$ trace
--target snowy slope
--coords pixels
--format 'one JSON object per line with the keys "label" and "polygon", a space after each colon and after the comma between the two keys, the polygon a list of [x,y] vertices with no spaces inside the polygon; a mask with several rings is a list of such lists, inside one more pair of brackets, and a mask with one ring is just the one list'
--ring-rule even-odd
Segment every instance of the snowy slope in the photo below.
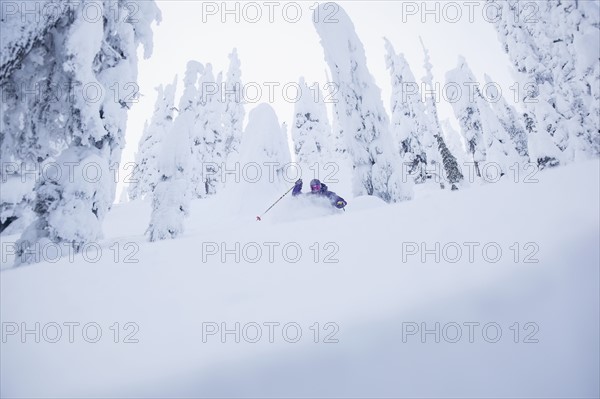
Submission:
{"label": "snowy slope", "polygon": [[[101,258],[95,263],[87,262],[80,256],[3,271],[0,275],[3,332],[1,364],[1,395],[15,397],[139,396],[284,397],[312,396],[393,397],[598,397],[599,389],[599,168],[598,160],[538,173],[539,184],[503,182],[456,192],[442,191],[396,205],[383,205],[369,197],[349,200],[348,212],[334,214],[328,209],[288,197],[259,224],[246,206],[243,213],[233,213],[228,203],[216,197],[194,203],[185,234],[180,239],[148,244],[143,236],[149,219],[150,205],[139,201],[115,207],[107,217]],[[256,334],[250,327],[236,344],[233,335],[203,337],[202,325],[208,322],[262,326],[262,335],[256,344],[247,341]],[[236,241],[250,250],[255,243],[264,250],[256,264],[229,254],[225,262],[205,251],[209,242],[234,248]],[[456,254],[450,250],[438,263],[431,254],[423,263],[419,255],[408,256],[404,250],[414,242],[432,248],[455,242],[464,249],[457,263],[448,262]],[[406,336],[407,328],[424,323],[432,330],[437,322],[447,327],[438,344],[433,334]],[[34,335],[6,335],[10,326],[33,328],[36,321],[47,328],[37,344]],[[243,194],[263,211],[273,199],[271,193],[253,192],[249,184]],[[97,343],[86,343],[81,334],[83,324],[97,322],[103,332]],[[282,334],[283,324],[297,322],[303,334],[297,343],[287,343]],[[482,326],[494,322],[503,332],[497,343],[488,343],[482,336]],[[497,263],[485,261],[480,248],[492,242],[504,252]],[[296,242],[303,254],[296,264],[284,259],[281,247]],[[124,329],[126,322],[137,323],[136,343],[122,343],[134,326]],[[62,325],[62,335],[57,343],[48,343],[55,335],[51,322]],[[464,242],[479,242],[471,263]],[[448,342],[456,335],[449,322],[462,326],[462,337],[455,343]],[[65,322],[79,322],[70,344]],[[265,242],[280,243],[271,262]],[[266,322],[279,322],[270,344]],[[469,343],[467,322],[480,323]],[[337,343],[322,342],[338,325]],[[520,243],[519,263],[515,263],[511,244]],[[537,246],[536,263],[522,262]],[[316,242],[321,246],[317,263],[310,247]],[[332,263],[323,262],[332,249],[339,248]],[[124,257],[138,247],[133,263],[126,263]],[[114,323],[119,322],[119,343],[114,343]],[[314,342],[314,323],[319,322],[319,344]],[[514,323],[519,322],[519,336],[515,344]],[[110,246],[121,248],[116,260]],[[15,237],[2,237],[3,246]],[[485,338],[495,338],[494,329]],[[285,336],[295,338],[294,329]]]}

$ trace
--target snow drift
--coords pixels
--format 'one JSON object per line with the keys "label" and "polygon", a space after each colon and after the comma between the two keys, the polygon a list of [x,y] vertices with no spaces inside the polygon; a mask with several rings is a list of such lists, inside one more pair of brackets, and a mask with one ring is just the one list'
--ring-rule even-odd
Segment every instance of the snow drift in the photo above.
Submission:
{"label": "snow drift", "polygon": [[[64,259],[4,271],[1,275],[1,316],[3,325],[1,395],[13,397],[52,396],[68,397],[95,396],[193,397],[383,396],[406,397],[458,396],[463,397],[598,397],[599,232],[598,187],[599,163],[595,161],[538,173],[538,184],[503,182],[455,192],[437,191],[424,199],[393,205],[363,202],[358,211],[350,198],[348,212],[293,221],[255,222],[252,218],[236,217],[216,197],[193,202],[185,233],[180,239],[148,244],[143,236],[150,213],[148,203],[137,201],[118,206],[107,216],[101,256],[92,263],[93,250]],[[294,328],[282,335],[283,326],[295,322],[302,332],[297,342]],[[291,214],[301,206],[288,197],[282,205]],[[437,244],[446,249],[424,255],[421,245],[431,252]],[[96,343],[87,342],[81,333],[86,324],[88,340],[99,339]],[[472,262],[466,243],[475,243]],[[234,331],[240,322],[239,331],[221,336],[222,328]],[[56,325],[60,326],[63,335],[56,340]],[[257,324],[263,333],[255,343]],[[73,328],[72,343],[65,322]],[[463,252],[456,261],[456,246]],[[4,247],[12,237],[2,237]],[[272,344],[268,327],[273,326]]]}

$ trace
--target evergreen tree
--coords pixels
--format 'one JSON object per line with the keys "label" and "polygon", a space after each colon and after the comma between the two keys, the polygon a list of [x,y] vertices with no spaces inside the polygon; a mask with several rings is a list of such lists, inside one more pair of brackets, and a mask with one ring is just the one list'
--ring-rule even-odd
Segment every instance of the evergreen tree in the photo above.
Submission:
{"label": "evergreen tree", "polygon": [[[523,122],[519,117],[515,108],[507,103],[506,99],[502,96],[500,92],[497,92],[491,104],[495,114],[511,139],[518,154],[526,160],[528,159],[528,152],[527,133],[523,124]],[[486,84],[492,83],[491,78],[486,74],[485,76]]]}
{"label": "evergreen tree", "polygon": [[183,81],[184,86],[182,95],[179,102],[178,110],[178,114],[174,121],[173,130],[182,130],[188,138],[188,144],[191,152],[190,159],[190,164],[187,171],[188,173],[190,195],[198,197],[198,193],[205,192],[202,170],[203,155],[201,150],[203,142],[196,125],[196,121],[199,114],[198,105],[200,94],[198,86],[199,75],[204,72],[204,66],[200,63],[196,61],[189,61],[186,66],[186,70]]}
{"label": "evergreen tree", "polygon": [[[428,117],[430,135],[424,135],[424,140],[427,144],[426,147],[426,153],[428,158],[428,162],[435,170],[439,170],[436,166],[440,163],[440,158],[447,178],[451,185],[452,191],[459,188],[455,185],[464,179],[461,170],[456,161],[456,159],[450,150],[446,145],[444,140],[438,114],[436,101],[433,96],[429,96],[426,102],[426,109]],[[426,73],[422,80],[427,90],[433,93],[433,66],[431,62],[428,49],[426,48],[422,39],[420,39],[425,59],[424,66]],[[429,144],[428,136],[433,134],[437,147],[437,151],[433,150],[433,146]]]}
{"label": "evergreen tree", "polygon": [[[39,250],[48,242],[63,244],[57,247],[66,250],[67,245],[78,252],[84,244],[102,237],[102,220],[114,201],[116,183],[109,169],[119,161],[123,144],[128,111],[135,99],[135,83],[137,79],[137,47],[144,44],[146,57],[150,56],[152,48],[151,22],[160,19],[160,12],[153,1],[135,1],[139,13],[136,18],[116,19],[112,16],[116,10],[126,16],[129,8],[124,0],[99,3],[104,17],[94,22],[87,19],[83,3],[71,3],[53,25],[39,31],[36,42],[25,41],[28,47],[21,47],[22,53],[12,46],[14,59],[5,60],[9,65],[2,65],[2,83],[12,81],[20,86],[22,78],[33,83],[32,79],[44,80],[43,87],[54,95],[39,101],[21,103],[15,97],[5,110],[11,113],[13,107],[29,119],[28,125],[17,128],[16,119],[2,121],[2,145],[10,156],[20,160],[24,153],[15,147],[30,144],[34,147],[29,152],[38,164],[53,157],[61,172],[45,174],[38,178],[34,189],[37,196],[33,202],[36,218],[23,233],[18,243],[19,247],[17,262],[33,262],[40,259]],[[69,95],[57,96],[57,87],[66,88]],[[35,77],[20,75],[35,72]],[[83,90],[92,86],[97,90]]]}
{"label": "evergreen tree", "polygon": [[222,114],[221,103],[219,99],[220,75],[218,81],[215,80],[212,70],[212,66],[209,62],[206,66],[200,79],[200,87],[197,108],[197,114],[195,122],[193,141],[195,147],[193,151],[196,155],[194,169],[195,194],[199,199],[216,193],[220,180],[219,176],[221,165],[225,160],[222,127],[221,122]]}
{"label": "evergreen tree", "polygon": [[510,166],[519,161],[518,155],[514,146],[502,124],[480,92],[478,83],[474,77],[464,57],[460,57],[457,68],[446,73],[447,83],[454,92],[450,97],[454,111],[466,141],[468,150],[474,162],[477,175],[487,180],[495,179],[495,177],[482,174],[482,167],[494,174],[499,170],[500,176],[506,174]]}
{"label": "evergreen tree", "polygon": [[158,93],[153,115],[150,124],[146,121],[144,132],[138,147],[138,152],[136,156],[135,168],[132,178],[132,182],[128,189],[130,199],[142,198],[147,194],[153,191],[160,176],[158,172],[157,160],[163,138],[172,128],[175,105],[175,94],[177,82],[177,75],[173,82],[165,87],[161,85],[156,89]]}
{"label": "evergreen tree", "polygon": [[320,90],[313,92],[306,83],[303,77],[301,77],[299,83],[300,90],[299,99],[295,104],[294,111],[294,120],[291,131],[293,141],[296,160],[303,170],[303,176],[308,175],[308,169],[317,164],[323,164],[332,157],[331,129],[327,117],[326,108]]}
{"label": "evergreen tree", "polygon": [[164,137],[157,162],[158,170],[160,176],[152,194],[152,209],[151,220],[146,233],[150,241],[155,241],[179,237],[184,231],[184,221],[189,212],[190,196],[188,182],[191,155],[189,147],[189,137],[184,126],[177,126],[187,121],[178,117],[173,130]]}
{"label": "evergreen tree", "polygon": [[[354,195],[375,195],[388,202],[396,202],[412,198],[412,181],[403,181],[401,160],[395,150],[389,129],[389,122],[382,103],[380,91],[366,65],[366,58],[363,46],[355,31],[353,24],[343,9],[339,8],[336,14],[337,23],[331,24],[314,17],[316,30],[320,37],[325,54],[337,91],[336,96],[337,102],[334,107],[334,113],[345,141],[350,158],[353,164],[353,187]],[[316,12],[325,13],[324,5],[320,5]]]}
{"label": "evergreen tree", "polygon": [[288,185],[284,177],[285,166],[291,162],[291,156],[285,127],[279,124],[276,114],[272,107],[267,104],[260,104],[250,112],[248,123],[244,132],[240,148],[240,161],[242,165],[257,164],[260,168],[258,182],[244,181],[242,185],[253,184],[253,190],[270,192],[274,195]]}
{"label": "evergreen tree", "polygon": [[413,74],[403,54],[397,54],[389,41],[384,38],[387,52],[385,59],[387,68],[390,72],[392,88],[391,105],[392,114],[391,123],[392,136],[398,144],[400,157],[408,168],[408,175],[413,176],[416,183],[424,183],[427,178],[427,156],[422,144],[425,135],[429,135],[427,117],[424,105],[420,97],[420,91]]}
{"label": "evergreen tree", "polygon": [[243,123],[245,114],[242,88],[241,73],[241,63],[238,57],[237,51],[235,47],[229,56],[230,64],[227,73],[223,91],[221,94],[221,99],[224,103],[223,118],[224,150],[227,156],[228,163],[235,163],[239,155],[239,149],[243,127]]}
{"label": "evergreen tree", "polygon": [[581,49],[583,53],[578,55],[579,39],[589,34],[596,35],[594,42],[598,43],[598,26],[587,25],[595,16],[584,16],[586,10],[591,9],[582,2],[553,0],[545,2],[535,3],[539,6],[534,17],[526,15],[527,9],[523,4],[514,0],[503,2],[492,1],[500,11],[495,23],[498,34],[504,48],[518,73],[521,92],[520,96],[526,108],[529,152],[530,159],[542,168],[555,166],[562,162],[569,162],[577,158],[597,153],[592,132],[597,130],[598,126],[592,127],[588,124],[591,108],[587,105],[594,96],[592,91],[582,90],[587,78],[577,74],[577,66],[588,72],[598,67],[598,55],[583,62],[581,55],[590,55],[590,49]]}
{"label": "evergreen tree", "polygon": [[446,73],[446,85],[452,89],[448,91],[454,113],[458,121],[467,146],[467,150],[473,162],[477,176],[481,177],[481,165],[486,159],[486,148],[483,136],[482,117],[479,109],[477,100],[480,95],[476,87],[471,94],[468,90],[476,81],[466,63],[465,59],[459,56],[459,63],[457,68]]}

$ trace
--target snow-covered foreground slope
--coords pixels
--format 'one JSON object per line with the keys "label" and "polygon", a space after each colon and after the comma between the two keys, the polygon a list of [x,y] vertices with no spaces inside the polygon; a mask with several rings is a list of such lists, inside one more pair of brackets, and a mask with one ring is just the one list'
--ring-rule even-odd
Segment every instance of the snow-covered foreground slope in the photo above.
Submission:
{"label": "snow-covered foreground slope", "polygon": [[[392,206],[383,206],[371,198],[356,198],[341,215],[289,197],[260,223],[253,220],[270,202],[247,191],[243,201],[211,199],[194,203],[186,234],[177,240],[148,244],[142,235],[149,220],[149,204],[138,202],[117,206],[107,218],[101,256],[95,264],[79,256],[1,272],[1,316],[2,322],[1,395],[13,397],[132,396],[363,397],[599,397],[599,162],[593,161],[537,174],[538,184],[503,182],[456,192],[440,192]],[[223,262],[218,247],[233,249],[240,244],[238,264],[233,250]],[[428,249],[441,248],[422,260],[420,252],[411,256],[423,242]],[[40,323],[39,344],[34,333],[21,335],[23,327],[33,330]],[[233,331],[240,322],[239,344],[234,332],[221,336],[223,326]],[[439,322],[439,333],[420,334],[423,327],[433,331]],[[253,264],[257,248],[262,248],[262,256]],[[274,247],[272,263],[269,258],[269,246]],[[292,264],[298,248],[303,254]],[[15,237],[3,237],[3,246]]]}

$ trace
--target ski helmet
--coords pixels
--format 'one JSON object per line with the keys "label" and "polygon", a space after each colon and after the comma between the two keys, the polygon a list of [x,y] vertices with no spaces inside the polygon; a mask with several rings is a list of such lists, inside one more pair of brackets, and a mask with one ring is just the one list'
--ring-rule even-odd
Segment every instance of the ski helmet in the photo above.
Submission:
{"label": "ski helmet", "polygon": [[316,192],[320,191],[322,186],[321,187],[321,182],[317,179],[313,179],[310,183],[311,191]]}

